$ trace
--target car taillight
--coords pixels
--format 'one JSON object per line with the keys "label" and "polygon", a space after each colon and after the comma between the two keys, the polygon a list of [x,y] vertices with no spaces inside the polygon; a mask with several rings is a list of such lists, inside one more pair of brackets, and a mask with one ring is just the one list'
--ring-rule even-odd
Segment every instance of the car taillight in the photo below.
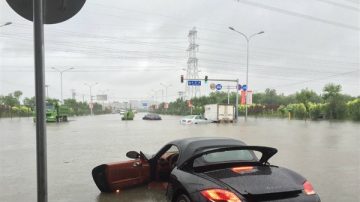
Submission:
{"label": "car taillight", "polygon": [[201,191],[201,194],[210,201],[215,202],[241,202],[241,200],[233,193],[229,191],[221,189],[208,189],[210,190],[205,190]]}
{"label": "car taillight", "polygon": [[232,171],[238,173],[248,172],[253,170],[255,168],[251,166],[243,166],[241,167],[235,167],[231,168]]}
{"label": "car taillight", "polygon": [[316,194],[316,193],[313,188],[312,184],[308,181],[305,181],[305,183],[303,185],[304,190],[305,194],[309,195],[313,195]]}

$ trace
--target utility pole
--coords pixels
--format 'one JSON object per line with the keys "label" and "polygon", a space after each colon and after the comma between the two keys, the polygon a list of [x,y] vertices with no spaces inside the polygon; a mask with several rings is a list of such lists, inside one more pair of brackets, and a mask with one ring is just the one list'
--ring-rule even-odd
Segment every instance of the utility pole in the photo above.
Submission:
{"label": "utility pole", "polygon": [[52,68],[52,69],[60,73],[60,79],[61,95],[61,103],[63,103],[63,81],[62,77],[63,78],[62,76],[64,72],[69,71],[74,69],[73,67],[65,69],[61,69],[63,70],[53,67]]}
{"label": "utility pole", "polygon": [[[198,65],[198,58],[196,57],[196,53],[198,50],[199,45],[197,43],[196,45],[197,31],[195,27],[193,29],[189,31],[188,37],[189,45],[188,50],[187,48],[188,53],[187,70],[186,69],[187,74],[187,78],[190,80],[198,80],[199,77],[198,72],[199,74]],[[200,95],[200,90],[199,86],[191,86],[185,85],[185,91],[188,98],[190,99],[193,97],[197,97],[195,96]]]}
{"label": "utility pole", "polygon": [[91,116],[95,115],[93,113],[93,100],[92,91],[92,87],[98,84],[97,81],[96,83],[90,84],[85,83],[83,84],[89,87],[90,96],[90,100],[89,107],[91,111]]}
{"label": "utility pole", "polygon": [[227,102],[228,106],[230,103],[229,100],[230,102],[230,97],[229,92],[230,94],[230,86],[227,86]]}

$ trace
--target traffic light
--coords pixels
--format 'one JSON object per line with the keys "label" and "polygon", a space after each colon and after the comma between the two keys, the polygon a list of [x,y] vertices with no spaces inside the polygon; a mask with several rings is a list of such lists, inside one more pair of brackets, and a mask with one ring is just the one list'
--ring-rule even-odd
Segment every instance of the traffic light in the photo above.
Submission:
{"label": "traffic light", "polygon": [[184,81],[184,77],[185,76],[181,75],[181,83],[185,82]]}
{"label": "traffic light", "polygon": [[205,79],[205,83],[207,83],[208,79],[208,75],[207,77],[206,75],[204,81]]}

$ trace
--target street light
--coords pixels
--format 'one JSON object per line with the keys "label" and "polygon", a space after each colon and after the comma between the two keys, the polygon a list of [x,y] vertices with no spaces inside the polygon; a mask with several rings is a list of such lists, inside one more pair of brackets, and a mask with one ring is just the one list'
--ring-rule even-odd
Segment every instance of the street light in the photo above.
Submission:
{"label": "street light", "polygon": [[161,83],[159,84],[165,88],[165,95],[166,99],[165,102],[168,102],[168,88],[172,86],[171,84],[166,85],[166,84]]}
{"label": "street light", "polygon": [[159,90],[150,90],[153,92],[154,96],[155,105],[157,103],[157,99],[158,95],[157,97]]}
{"label": "street light", "polygon": [[6,22],[5,24],[1,25],[0,26],[1,27],[8,26],[6,25],[11,25],[13,23],[11,22]]}
{"label": "street light", "polygon": [[261,31],[257,33],[255,33],[249,36],[249,37],[243,33],[239,31],[238,31],[232,27],[229,27],[229,29],[240,34],[241,35],[246,39],[247,43],[247,60],[246,77],[246,85],[247,87],[245,95],[246,95],[245,104],[245,120],[247,120],[248,111],[247,100],[247,91],[249,87],[248,82],[249,63],[249,45],[251,38],[257,35],[259,35],[265,33],[264,31]]}
{"label": "street light", "polygon": [[90,91],[90,106],[89,106],[91,111],[91,115],[93,115],[93,100],[92,91],[92,87],[98,84],[97,81],[96,83],[88,84],[89,83],[84,83],[84,85],[88,86]]}
{"label": "street light", "polygon": [[61,103],[63,103],[63,87],[62,74],[67,71],[69,71],[75,68],[73,68],[73,67],[61,70],[54,67],[52,67],[52,69],[60,73],[60,77],[61,93]]}

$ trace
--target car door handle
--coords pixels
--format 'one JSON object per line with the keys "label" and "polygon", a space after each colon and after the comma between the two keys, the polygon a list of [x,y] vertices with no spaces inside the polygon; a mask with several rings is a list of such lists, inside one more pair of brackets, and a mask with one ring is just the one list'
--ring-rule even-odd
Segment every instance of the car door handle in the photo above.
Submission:
{"label": "car door handle", "polygon": [[134,162],[133,165],[133,167],[137,167],[142,165],[142,163],[140,162]]}

